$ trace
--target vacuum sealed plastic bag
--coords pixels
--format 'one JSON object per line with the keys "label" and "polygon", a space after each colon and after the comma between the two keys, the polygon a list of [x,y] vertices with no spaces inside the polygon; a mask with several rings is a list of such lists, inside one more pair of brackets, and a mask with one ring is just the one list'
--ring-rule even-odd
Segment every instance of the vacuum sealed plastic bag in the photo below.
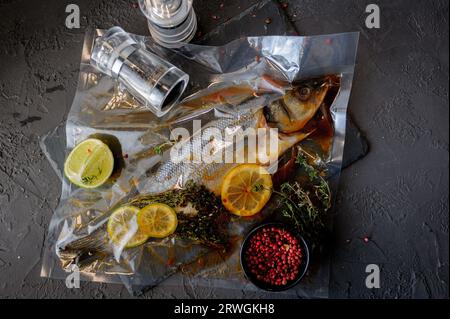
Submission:
{"label": "vacuum sealed plastic bag", "polygon": [[[166,59],[189,75],[190,81],[181,102],[160,118],[145,108],[119,84],[90,65],[90,55],[94,41],[101,31],[86,34],[78,87],[66,124],[66,150],[61,149],[60,131],[56,130],[44,138],[41,145],[52,164],[63,178],[61,200],[52,218],[46,243],[42,276],[65,278],[70,271],[79,270],[83,279],[105,282],[122,282],[133,290],[164,283],[179,284],[185,283],[242,289],[256,289],[247,282],[240,267],[239,250],[243,238],[252,227],[265,221],[274,220],[292,224],[300,230],[310,246],[312,263],[305,278],[289,291],[299,296],[322,297],[327,295],[328,279],[327,253],[323,238],[329,225],[330,209],[337,186],[344,146],[346,112],[352,81],[358,37],[358,33],[351,33],[306,37],[276,36],[242,38],[219,47],[188,44],[179,50],[164,49],[153,44],[149,38],[131,35],[139,45]],[[108,147],[112,157],[101,157],[89,164],[78,164],[84,158],[76,155],[73,165],[91,173],[73,177],[61,161],[64,150],[66,157],[78,144],[90,139]],[[105,167],[111,167],[111,176],[97,187],[89,187],[102,172]],[[84,149],[86,157],[99,152],[95,143]],[[98,174],[86,168],[97,163]],[[237,194],[237,189],[245,189],[250,195]],[[271,176],[258,178],[260,172]]]}

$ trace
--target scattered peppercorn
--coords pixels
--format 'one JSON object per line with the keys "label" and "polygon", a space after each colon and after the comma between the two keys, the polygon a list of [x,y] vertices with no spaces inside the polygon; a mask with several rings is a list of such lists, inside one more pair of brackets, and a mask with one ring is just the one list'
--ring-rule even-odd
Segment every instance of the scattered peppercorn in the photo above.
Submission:
{"label": "scattered peppercorn", "polygon": [[298,239],[287,230],[274,226],[261,229],[252,236],[244,256],[250,272],[254,275],[257,280],[275,286],[284,286],[293,281],[298,277],[300,271],[299,267],[302,259],[302,251]]}
{"label": "scattered peppercorn", "polygon": [[124,154],[123,156],[126,160],[128,158],[128,154]]}
{"label": "scattered peppercorn", "polygon": [[269,24],[273,21],[272,20],[271,18],[267,18],[263,21],[267,24]]}

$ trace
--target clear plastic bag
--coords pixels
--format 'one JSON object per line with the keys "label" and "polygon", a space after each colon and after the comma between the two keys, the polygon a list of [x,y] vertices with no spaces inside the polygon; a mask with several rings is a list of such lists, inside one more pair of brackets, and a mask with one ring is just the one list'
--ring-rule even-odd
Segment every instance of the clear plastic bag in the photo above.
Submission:
{"label": "clear plastic bag", "polygon": [[[133,35],[136,41],[189,74],[191,80],[182,103],[160,119],[144,108],[110,78],[99,73],[89,63],[93,40],[102,32],[96,31],[86,34],[82,57],[78,87],[66,124],[66,155],[78,143],[92,136],[105,140],[113,151],[116,165],[111,181],[93,191],[79,188],[63,177],[61,200],[52,218],[46,243],[41,275],[46,277],[65,278],[76,264],[83,279],[102,282],[122,282],[133,291],[159,284],[182,284],[205,285],[235,289],[256,289],[245,280],[239,264],[239,243],[250,228],[272,215],[276,203],[269,203],[262,213],[253,218],[234,218],[226,221],[230,245],[218,248],[184,236],[174,236],[161,240],[151,240],[140,246],[128,249],[111,241],[105,229],[110,214],[118,207],[132,204],[140,207],[146,203],[157,201],[170,201],[184,191],[190,202],[194,202],[189,192],[205,194],[203,189],[189,187],[207,184],[210,190],[215,190],[199,172],[205,170],[211,175],[219,176],[228,170],[219,165],[195,164],[170,164],[170,151],[175,143],[170,131],[175,128],[185,128],[189,132],[191,141],[208,127],[217,127],[223,130],[240,125],[254,125],[254,114],[262,114],[262,109],[280,99],[293,88],[306,81],[328,83],[334,90],[327,110],[319,110],[331,123],[332,134],[325,140],[316,130],[300,142],[303,148],[313,152],[326,172],[331,194],[335,194],[341,166],[345,136],[346,113],[353,75],[358,37],[358,33],[349,33],[306,37],[284,36],[250,37],[239,39],[218,47],[189,44],[178,50],[164,49],[153,44],[149,38]],[[287,292],[306,297],[326,297],[328,292],[328,260],[326,250],[321,250],[310,271],[301,283]],[[60,128],[44,137],[41,145],[61,178],[63,164]],[[200,132],[193,124],[193,120],[202,120]],[[219,211],[214,222],[221,221],[223,217]]]}

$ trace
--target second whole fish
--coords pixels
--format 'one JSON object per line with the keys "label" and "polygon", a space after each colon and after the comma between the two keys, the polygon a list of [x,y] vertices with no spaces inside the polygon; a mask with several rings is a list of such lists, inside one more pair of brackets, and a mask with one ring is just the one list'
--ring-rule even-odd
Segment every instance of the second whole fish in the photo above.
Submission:
{"label": "second whole fish", "polygon": [[[202,134],[209,128],[213,127],[220,131],[220,136],[225,137],[239,130],[245,131],[253,127],[252,133],[262,128],[274,128],[278,130],[277,139],[278,147],[276,156],[279,157],[293,146],[306,138],[313,132],[314,128],[305,129],[306,124],[312,119],[324,102],[327,93],[332,85],[327,78],[319,80],[307,81],[288,91],[282,98],[271,103],[267,106],[254,111],[249,111],[238,117],[225,117],[210,122],[199,130],[193,133],[189,139],[177,143],[188,143],[191,151],[183,158],[174,161],[169,157],[170,150],[166,151],[164,155],[165,161],[147,178],[143,191],[149,193],[160,193],[175,188],[182,188],[187,181],[203,184],[217,195],[220,194],[222,179],[229,170],[243,162],[224,163],[220,162],[207,163],[200,161],[193,161],[193,157],[198,157],[205,149],[212,150],[216,153],[225,153],[229,147],[234,147],[233,143],[227,143],[222,139],[211,138],[206,140]],[[258,163],[258,149],[252,149],[245,145],[245,155],[244,164],[250,158],[256,158]],[[269,132],[264,136],[269,140]],[[273,173],[269,168],[269,172]]]}

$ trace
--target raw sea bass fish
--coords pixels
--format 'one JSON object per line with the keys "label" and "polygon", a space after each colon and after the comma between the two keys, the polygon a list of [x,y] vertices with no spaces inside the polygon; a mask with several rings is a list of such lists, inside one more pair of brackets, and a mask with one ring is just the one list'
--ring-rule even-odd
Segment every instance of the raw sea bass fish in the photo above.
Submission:
{"label": "raw sea bass fish", "polygon": [[[108,237],[105,225],[109,215],[117,206],[93,218],[84,215],[94,214],[93,209],[79,214],[78,221],[86,218],[87,222],[80,222],[73,232],[62,231],[57,246],[57,253],[64,268],[70,270],[74,263],[82,272],[93,273],[100,271],[107,273],[129,275],[136,273],[136,267],[150,267],[146,271],[152,273],[156,279],[167,275],[167,266],[176,267],[193,261],[206,251],[203,247],[224,248],[229,244],[228,223],[230,215],[223,206],[218,196],[223,177],[229,169],[240,164],[210,163],[192,163],[188,157],[185,161],[176,162],[171,161],[168,149],[164,154],[160,165],[144,177],[145,185],[138,190],[141,195],[128,197],[121,204],[134,206],[140,208],[155,202],[170,205],[177,213],[179,224],[174,236],[161,240],[152,240],[137,248],[117,250]],[[256,110],[249,111],[239,116],[221,118],[210,122],[192,135],[189,142],[205,147],[212,143],[216,151],[223,147],[214,140],[202,141],[200,132],[209,127],[218,128],[224,135],[238,127],[244,130],[248,128],[277,128],[279,133],[277,156],[281,156],[290,148],[309,136],[313,137],[316,130],[316,122],[313,118],[326,112],[329,95],[333,99],[339,85],[337,77],[331,76],[301,82],[288,91],[282,98]],[[136,253],[142,262],[136,265]]]}
{"label": "raw sea bass fish", "polygon": [[[336,77],[326,77],[302,82],[287,92],[282,98],[271,103],[267,106],[254,111],[249,111],[237,117],[224,118],[210,122],[192,135],[190,139],[179,143],[189,143],[191,150],[185,157],[174,161],[170,158],[169,151],[164,152],[162,164],[153,169],[145,184],[144,191],[150,193],[160,193],[175,188],[182,188],[186,181],[192,181],[203,184],[216,195],[220,194],[220,189],[224,175],[235,166],[243,163],[207,163],[200,161],[195,161],[192,159],[206,149],[218,153],[225,153],[228,147],[232,148],[236,145],[229,145],[222,140],[212,139],[205,139],[201,133],[211,127],[219,129],[222,137],[232,134],[238,130],[244,131],[250,128],[254,128],[253,132],[261,128],[278,128],[277,140],[278,147],[276,156],[280,157],[285,151],[306,138],[315,131],[315,127],[307,127],[307,123],[314,117],[324,101],[331,87],[336,86]],[[244,152],[246,157],[243,162],[250,158],[255,158],[258,162],[258,156],[249,152],[258,152],[257,148],[249,149],[246,144]],[[269,167],[269,173],[275,173],[276,168]],[[265,136],[267,140],[266,145],[270,144],[268,132]]]}

